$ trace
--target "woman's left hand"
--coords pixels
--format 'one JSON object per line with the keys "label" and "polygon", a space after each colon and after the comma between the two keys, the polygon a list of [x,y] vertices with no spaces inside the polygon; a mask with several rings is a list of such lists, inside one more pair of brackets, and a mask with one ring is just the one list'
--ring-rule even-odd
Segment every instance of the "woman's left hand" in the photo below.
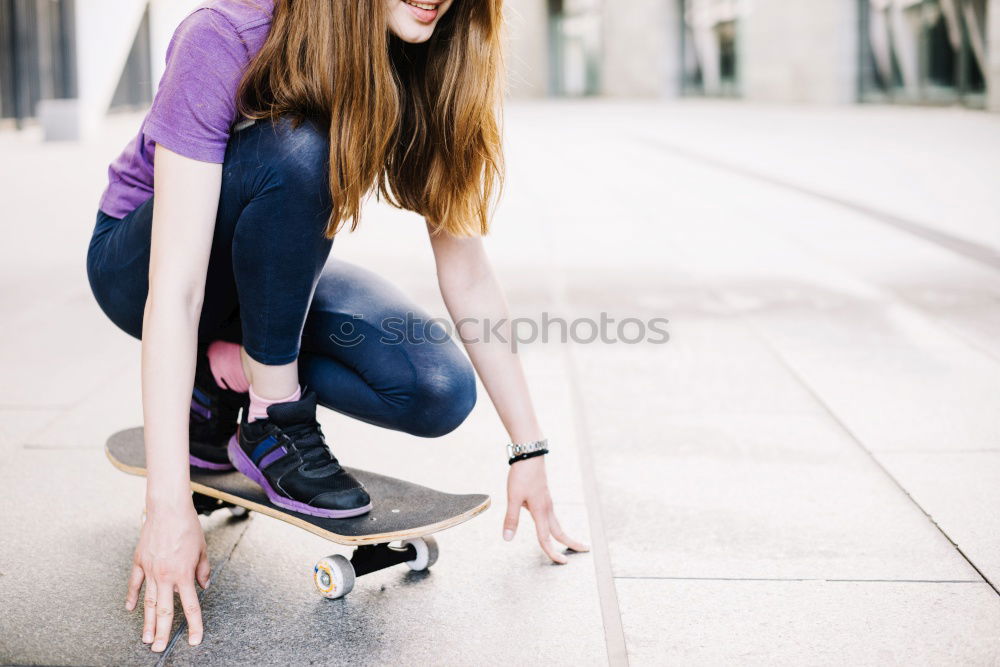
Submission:
{"label": "woman's left hand", "polygon": [[589,551],[589,547],[567,536],[563,531],[556,517],[547,484],[544,456],[538,456],[520,461],[511,465],[507,481],[508,506],[503,526],[503,538],[508,541],[512,540],[517,529],[521,507],[527,507],[535,524],[537,537],[542,549],[553,562],[564,565],[567,561],[566,556],[558,551],[552,543],[551,537],[574,551],[581,552]]}

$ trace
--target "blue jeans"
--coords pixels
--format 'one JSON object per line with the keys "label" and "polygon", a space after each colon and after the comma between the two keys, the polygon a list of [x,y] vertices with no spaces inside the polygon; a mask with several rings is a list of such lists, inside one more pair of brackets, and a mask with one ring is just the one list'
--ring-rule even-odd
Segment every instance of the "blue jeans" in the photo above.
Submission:
{"label": "blue jeans", "polygon": [[[231,136],[224,160],[222,185],[198,334],[201,345],[218,339],[241,343],[251,358],[263,364],[280,365],[299,359],[300,384],[315,391],[322,405],[362,421],[424,437],[436,437],[452,431],[465,419],[477,400],[473,368],[442,327],[391,284],[365,269],[337,260],[327,261],[333,243],[323,235],[331,207],[328,179],[329,138],[308,120],[295,129],[286,117],[274,122],[260,120]],[[153,205],[152,197],[120,220],[99,210],[87,257],[88,276],[95,299],[114,324],[132,336],[140,339],[147,292]]]}

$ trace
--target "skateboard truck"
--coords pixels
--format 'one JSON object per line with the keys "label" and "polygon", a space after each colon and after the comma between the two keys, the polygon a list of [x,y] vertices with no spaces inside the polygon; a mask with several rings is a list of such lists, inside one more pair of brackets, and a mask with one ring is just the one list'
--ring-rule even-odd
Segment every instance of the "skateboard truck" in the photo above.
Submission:
{"label": "skateboard truck", "polygon": [[244,518],[248,516],[248,511],[246,508],[203,494],[193,491],[192,496],[194,507],[197,513],[208,516],[218,509],[228,508],[231,515],[235,518]]}
{"label": "skateboard truck", "polygon": [[[222,509],[228,509],[232,517],[238,519],[243,519],[249,517],[249,511],[244,507],[196,492],[192,492],[192,499],[194,507],[197,513],[201,515],[209,516],[217,510]],[[140,525],[144,523],[146,519],[146,512],[144,508],[140,516]]]}
{"label": "skateboard truck", "polygon": [[[425,571],[437,561],[439,552],[436,540],[430,536],[401,540],[396,547],[393,543],[368,544],[356,546],[350,560],[338,553],[321,559],[314,567],[314,582],[319,593],[325,597],[335,599],[346,596],[354,588],[355,578],[404,563],[413,571]],[[194,491],[192,495],[195,508],[199,514],[210,515],[217,510],[227,508],[235,518],[246,518],[249,514],[245,508]]]}
{"label": "skateboard truck", "polygon": [[[341,554],[331,555],[320,560],[314,567],[314,582],[318,591],[325,597],[334,599],[346,596],[353,589],[355,578],[405,563],[412,571],[424,571],[437,561],[439,552],[436,540],[430,536],[402,540],[397,547],[392,543],[369,544],[357,546],[349,560]],[[235,518],[246,518],[249,513],[245,508],[195,491],[192,495],[195,509],[199,514],[210,515],[217,510],[227,508]]]}
{"label": "skateboard truck", "polygon": [[404,563],[413,571],[425,571],[436,562],[438,557],[438,548],[436,540],[431,535],[403,540],[398,547],[388,543],[364,545],[356,547],[350,560],[339,554],[329,556],[322,559],[314,566],[314,582],[318,591],[325,597],[335,599],[346,595],[354,588],[355,578]]}

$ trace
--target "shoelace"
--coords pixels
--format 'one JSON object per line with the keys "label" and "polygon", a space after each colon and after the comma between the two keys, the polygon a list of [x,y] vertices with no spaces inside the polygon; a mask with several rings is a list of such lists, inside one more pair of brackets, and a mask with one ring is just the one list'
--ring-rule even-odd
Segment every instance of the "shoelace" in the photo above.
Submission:
{"label": "shoelace", "polygon": [[334,474],[341,469],[339,462],[326,445],[320,425],[315,421],[282,427],[282,432],[292,439],[300,453],[304,464],[302,469],[311,472]]}

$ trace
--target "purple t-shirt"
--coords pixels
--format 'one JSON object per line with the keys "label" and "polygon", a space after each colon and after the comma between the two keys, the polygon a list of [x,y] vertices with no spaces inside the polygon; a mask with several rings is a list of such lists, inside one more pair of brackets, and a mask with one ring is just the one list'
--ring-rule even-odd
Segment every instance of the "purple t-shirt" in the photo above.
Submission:
{"label": "purple t-shirt", "polygon": [[149,111],[143,121],[139,133],[109,166],[109,183],[100,200],[99,208],[112,217],[122,218],[153,195],[153,163],[155,143],[159,143],[178,154],[201,161],[222,164],[231,130],[237,121],[236,91],[245,68],[261,48],[270,29],[273,0],[207,0],[184,19],[176,29],[167,50],[166,67]]}

